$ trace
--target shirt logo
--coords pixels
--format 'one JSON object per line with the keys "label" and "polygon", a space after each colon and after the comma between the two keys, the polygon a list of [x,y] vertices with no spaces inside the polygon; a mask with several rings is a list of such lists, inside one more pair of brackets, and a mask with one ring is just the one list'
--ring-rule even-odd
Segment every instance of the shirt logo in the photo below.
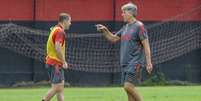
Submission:
{"label": "shirt logo", "polygon": [[126,34],[122,36],[121,39],[121,40],[126,41],[132,40],[131,39],[131,35],[130,34]]}
{"label": "shirt logo", "polygon": [[130,28],[129,33],[133,33],[134,31],[134,29],[131,29]]}

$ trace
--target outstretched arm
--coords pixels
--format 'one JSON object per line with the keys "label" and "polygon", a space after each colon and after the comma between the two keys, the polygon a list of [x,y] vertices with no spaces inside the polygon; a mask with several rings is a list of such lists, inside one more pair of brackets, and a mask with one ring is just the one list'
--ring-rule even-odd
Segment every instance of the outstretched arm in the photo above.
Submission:
{"label": "outstretched arm", "polygon": [[108,29],[108,28],[103,25],[99,24],[96,25],[98,31],[104,32],[103,33],[106,38],[107,39],[112,42],[116,42],[116,41],[120,40],[120,37],[111,33]]}

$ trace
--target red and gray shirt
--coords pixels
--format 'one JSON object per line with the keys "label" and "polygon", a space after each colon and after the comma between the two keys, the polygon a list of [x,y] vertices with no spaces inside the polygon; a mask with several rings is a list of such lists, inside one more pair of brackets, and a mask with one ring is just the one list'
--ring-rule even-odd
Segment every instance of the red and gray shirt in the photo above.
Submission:
{"label": "red and gray shirt", "polygon": [[124,25],[124,26],[115,34],[121,38],[121,42],[120,55],[120,62],[121,66],[126,65],[135,65],[139,64],[144,65],[145,63],[144,47],[143,46],[141,42],[145,39],[149,38],[148,37],[147,32],[144,27],[143,23],[139,21],[135,21],[134,23]]}

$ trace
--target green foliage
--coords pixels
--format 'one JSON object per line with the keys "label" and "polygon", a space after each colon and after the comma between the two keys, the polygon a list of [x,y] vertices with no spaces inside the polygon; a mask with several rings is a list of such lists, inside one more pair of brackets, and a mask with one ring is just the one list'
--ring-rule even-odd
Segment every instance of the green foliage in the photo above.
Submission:
{"label": "green foliage", "polygon": [[163,85],[167,85],[168,83],[165,78],[165,75],[161,72],[156,72],[155,74],[149,75],[147,80],[143,81],[142,84],[139,85],[146,86],[152,86]]}
{"label": "green foliage", "polygon": [[194,84],[187,81],[172,80],[166,80],[166,78],[164,74],[165,73],[162,73],[158,68],[157,71],[154,73],[150,75],[148,75],[147,79],[140,84],[140,86],[164,86],[168,85],[177,86],[186,86],[197,85],[199,84]]}

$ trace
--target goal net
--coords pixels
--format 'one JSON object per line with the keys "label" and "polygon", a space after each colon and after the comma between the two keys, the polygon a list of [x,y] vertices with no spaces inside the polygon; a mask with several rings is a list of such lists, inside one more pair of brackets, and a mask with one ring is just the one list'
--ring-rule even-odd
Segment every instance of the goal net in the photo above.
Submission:
{"label": "goal net", "polygon": [[[193,50],[201,48],[201,22],[197,21],[192,21],[188,22],[181,19],[187,19],[199,14],[201,10],[201,5],[200,7],[194,8],[181,14],[179,14],[173,18],[167,19],[158,23],[153,23],[146,26],[148,32],[152,54],[152,58],[153,64],[159,64],[165,62],[183,55],[192,51]],[[67,52],[66,56],[67,60],[70,65],[72,70],[88,71],[93,72],[120,72],[121,70],[119,63],[119,53],[120,43],[111,43],[105,39],[102,33],[68,33],[67,38]],[[12,23],[6,24],[0,24],[0,47],[8,49],[22,55],[44,62],[45,56],[45,49],[48,36],[48,31],[42,30],[38,30],[25,27],[17,25]]]}

